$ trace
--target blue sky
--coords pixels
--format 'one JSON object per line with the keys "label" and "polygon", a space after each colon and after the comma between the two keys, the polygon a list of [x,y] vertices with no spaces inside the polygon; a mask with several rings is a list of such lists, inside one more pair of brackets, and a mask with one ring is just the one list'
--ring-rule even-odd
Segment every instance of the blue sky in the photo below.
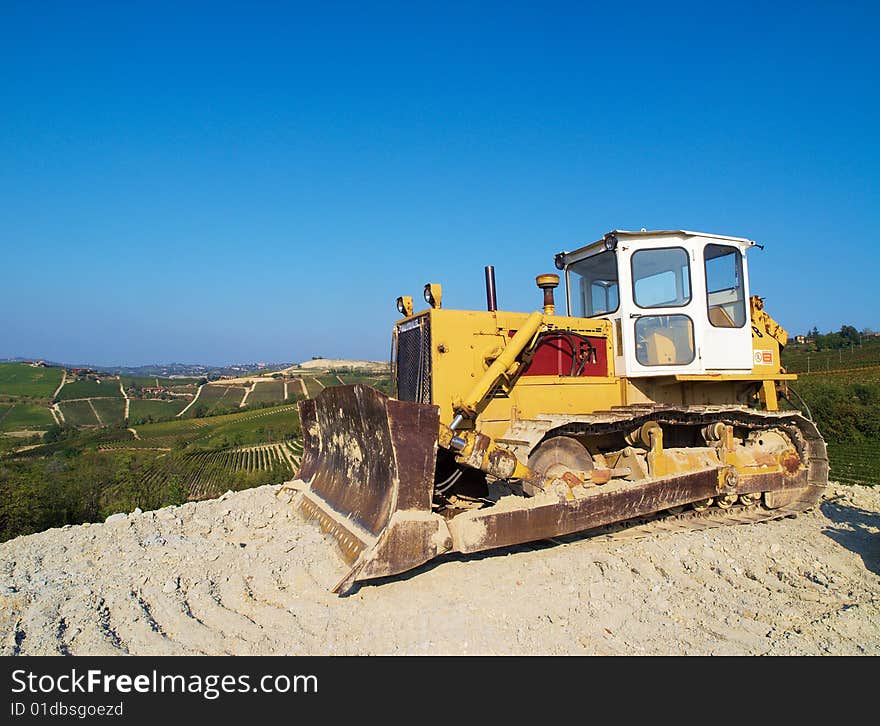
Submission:
{"label": "blue sky", "polygon": [[445,307],[484,308],[483,266],[495,265],[500,307],[531,311],[541,304],[533,276],[553,270],[553,253],[600,238],[608,229],[685,228],[749,237],[767,245],[750,253],[752,291],[765,296],[768,310],[791,332],[880,325],[878,228],[880,224],[880,108],[877,3],[592,4],[588,3],[179,3],[145,2],[12,3],[0,0],[0,355],[99,363],[286,361],[322,356],[387,359],[397,294],[420,296],[425,281],[443,283]]}

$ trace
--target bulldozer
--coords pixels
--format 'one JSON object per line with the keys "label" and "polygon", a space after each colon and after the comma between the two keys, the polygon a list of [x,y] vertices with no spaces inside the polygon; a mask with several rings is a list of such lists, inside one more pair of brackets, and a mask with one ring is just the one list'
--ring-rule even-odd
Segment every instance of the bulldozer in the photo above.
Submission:
{"label": "bulldozer", "polygon": [[[613,230],[594,243],[554,255],[556,272],[535,277],[543,298],[533,313],[499,311],[493,266],[486,266],[486,311],[443,308],[441,284],[429,283],[423,288],[427,309],[415,312],[412,296],[399,296],[392,338],[392,397],[363,384],[325,388],[316,398],[298,402],[305,450],[295,479],[286,485],[299,512],[334,537],[350,569],[333,590],[343,595],[357,582],[401,574],[447,553],[471,553],[656,522],[697,528],[781,518],[809,509],[819,501],[829,478],[826,446],[815,425],[792,400],[795,375],[786,373],[779,358],[788,336],[749,289],[747,252],[760,244],[744,238],[681,230],[633,231]],[[564,300],[557,312],[556,291],[562,279]]]}

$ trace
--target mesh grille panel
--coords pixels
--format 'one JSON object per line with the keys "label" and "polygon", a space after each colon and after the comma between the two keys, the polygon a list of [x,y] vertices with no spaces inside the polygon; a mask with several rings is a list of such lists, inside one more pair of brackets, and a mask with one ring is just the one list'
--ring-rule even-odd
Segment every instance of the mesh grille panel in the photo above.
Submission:
{"label": "mesh grille panel", "polygon": [[401,400],[423,403],[431,403],[431,357],[430,318],[426,315],[401,324],[398,328],[397,355],[396,365],[397,375],[397,396]]}

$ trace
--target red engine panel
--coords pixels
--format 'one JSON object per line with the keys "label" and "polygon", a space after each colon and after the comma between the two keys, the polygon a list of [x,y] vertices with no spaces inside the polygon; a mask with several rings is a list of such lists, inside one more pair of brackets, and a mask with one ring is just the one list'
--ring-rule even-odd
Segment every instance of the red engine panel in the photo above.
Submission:
{"label": "red engine panel", "polygon": [[521,375],[526,376],[546,375],[587,377],[592,376],[608,376],[608,367],[606,341],[604,338],[579,335],[575,333],[561,331],[542,334],[530,361]]}

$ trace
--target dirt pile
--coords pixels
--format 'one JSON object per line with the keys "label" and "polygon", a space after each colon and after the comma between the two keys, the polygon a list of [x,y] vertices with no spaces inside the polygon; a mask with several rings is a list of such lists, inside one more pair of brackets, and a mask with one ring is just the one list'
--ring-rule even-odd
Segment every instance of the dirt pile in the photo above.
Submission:
{"label": "dirt pile", "polygon": [[275,487],[262,487],[210,501],[110,518],[107,523],[56,529],[0,544],[0,653],[7,654],[668,654],[880,654],[880,488],[832,486],[821,507],[796,519],[619,541],[583,538],[559,547],[541,543],[478,556],[444,558],[380,586],[365,584],[343,599],[327,591],[345,572],[331,543],[313,526],[300,520]]}

